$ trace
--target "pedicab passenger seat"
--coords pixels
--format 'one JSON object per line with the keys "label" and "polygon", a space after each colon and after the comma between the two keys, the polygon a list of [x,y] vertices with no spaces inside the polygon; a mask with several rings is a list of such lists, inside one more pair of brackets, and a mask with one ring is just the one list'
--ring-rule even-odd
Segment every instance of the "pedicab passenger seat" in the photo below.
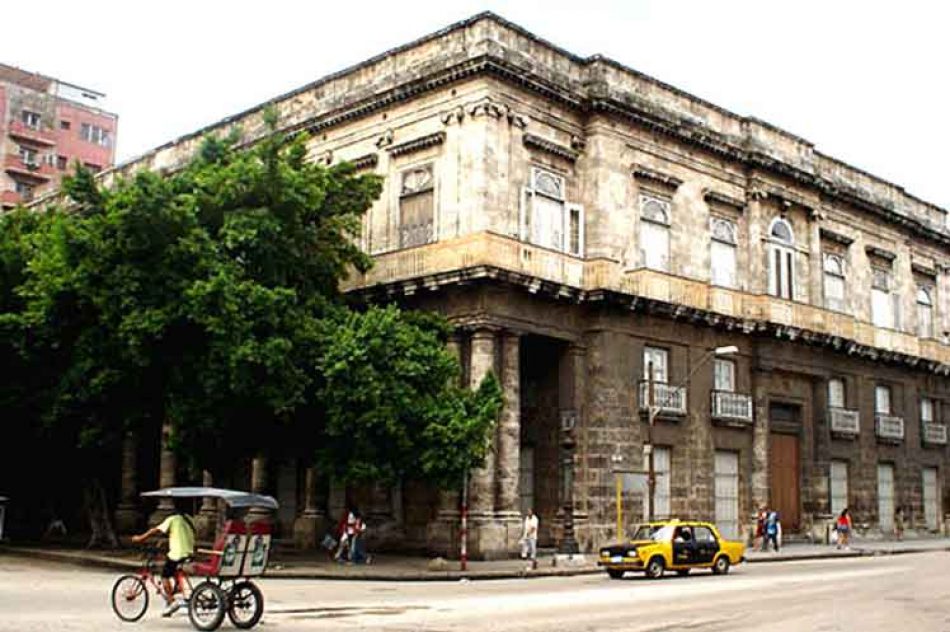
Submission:
{"label": "pedicab passenger seat", "polygon": [[197,561],[192,565],[192,573],[199,576],[234,577],[239,575],[243,565],[247,547],[247,527],[243,521],[235,520],[228,520],[224,524],[215,542],[212,550],[201,549],[197,552],[210,556],[205,560]]}
{"label": "pedicab passenger seat", "polygon": [[248,534],[246,540],[246,552],[240,574],[243,577],[259,576],[265,571],[269,557],[272,535],[270,522],[265,521],[252,522],[248,527]]}

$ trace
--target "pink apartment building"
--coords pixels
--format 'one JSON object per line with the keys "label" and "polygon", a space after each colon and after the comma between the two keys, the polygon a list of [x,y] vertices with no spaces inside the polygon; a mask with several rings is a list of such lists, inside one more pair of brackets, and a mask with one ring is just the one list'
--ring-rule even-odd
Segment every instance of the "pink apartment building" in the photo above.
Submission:
{"label": "pink apartment building", "polygon": [[100,108],[100,102],[105,95],[99,92],[0,63],[0,185],[0,209],[8,209],[56,188],[64,174],[72,171],[74,163],[78,162],[97,172],[114,164],[118,116]]}

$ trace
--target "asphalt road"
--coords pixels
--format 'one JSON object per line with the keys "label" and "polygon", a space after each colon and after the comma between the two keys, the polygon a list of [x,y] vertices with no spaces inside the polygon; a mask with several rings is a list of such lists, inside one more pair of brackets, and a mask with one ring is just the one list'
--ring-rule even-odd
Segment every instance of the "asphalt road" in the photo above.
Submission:
{"label": "asphalt road", "polygon": [[[744,565],[722,578],[703,573],[652,581],[636,576],[615,582],[604,575],[469,582],[402,583],[263,579],[260,583],[268,604],[258,630],[370,630],[443,632],[461,630],[547,631],[641,630],[818,631],[859,630],[950,631],[950,552],[936,552],[898,556]],[[70,567],[12,557],[0,557],[0,630],[20,632],[90,630],[192,630],[186,613],[162,620],[155,598],[142,621],[132,624],[119,622],[110,609],[109,595],[116,573]],[[222,629],[235,629],[226,622]]]}

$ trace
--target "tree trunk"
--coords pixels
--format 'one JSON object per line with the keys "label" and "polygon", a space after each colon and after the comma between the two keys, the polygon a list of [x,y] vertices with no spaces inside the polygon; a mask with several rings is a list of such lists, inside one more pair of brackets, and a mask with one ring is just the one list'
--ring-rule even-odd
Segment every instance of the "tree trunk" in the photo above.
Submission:
{"label": "tree trunk", "polygon": [[90,532],[90,538],[87,544],[87,548],[118,548],[119,542],[113,527],[105,491],[98,479],[93,479],[84,486],[84,502],[85,510],[89,520]]}

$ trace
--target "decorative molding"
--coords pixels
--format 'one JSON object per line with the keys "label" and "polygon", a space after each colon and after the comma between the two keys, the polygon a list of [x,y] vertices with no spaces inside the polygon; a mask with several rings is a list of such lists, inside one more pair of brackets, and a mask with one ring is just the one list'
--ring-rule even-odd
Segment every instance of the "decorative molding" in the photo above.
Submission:
{"label": "decorative molding", "polygon": [[370,169],[374,169],[379,161],[378,153],[371,153],[356,158],[352,160],[352,163],[357,170]]}
{"label": "decorative molding", "polygon": [[526,132],[523,136],[523,144],[527,147],[545,152],[567,160],[570,162],[575,162],[579,156],[578,152],[570,148]]}
{"label": "decorative molding", "polygon": [[500,119],[507,115],[506,108],[500,104],[495,102],[489,97],[484,97],[468,106],[468,114],[473,117],[486,116],[493,118]]}
{"label": "decorative molding", "polygon": [[321,165],[328,166],[332,164],[333,160],[333,150],[327,150],[319,154],[315,155],[314,162]]}
{"label": "decorative molding", "polygon": [[922,263],[912,261],[911,266],[912,272],[933,278],[936,278],[938,274],[937,268],[931,268]]}
{"label": "decorative molding", "polygon": [[394,141],[394,132],[391,128],[386,130],[383,134],[378,137],[375,143],[377,148],[382,148],[391,145]]}
{"label": "decorative molding", "polygon": [[684,181],[674,176],[663,173],[641,165],[633,165],[633,174],[635,178],[642,179],[675,191]]}
{"label": "decorative molding", "polygon": [[527,118],[526,116],[515,111],[507,105],[505,107],[506,111],[506,115],[509,125],[524,130],[527,126]]}
{"label": "decorative molding", "polygon": [[426,149],[434,146],[441,145],[445,140],[445,132],[440,131],[390,147],[388,150],[391,156],[395,157]]}
{"label": "decorative molding", "polygon": [[819,228],[820,238],[837,243],[847,247],[851,245],[854,241],[854,239],[845,235],[833,231],[827,228],[823,227]]}
{"label": "decorative molding", "polygon": [[610,304],[629,311],[666,317],[727,331],[739,331],[750,336],[788,341],[815,347],[823,347],[872,361],[898,365],[939,375],[950,375],[950,365],[900,352],[882,349],[838,336],[762,320],[728,316],[705,309],[677,304],[606,289],[584,290],[565,284],[541,279],[524,273],[511,271],[489,265],[481,265],[355,289],[351,293],[370,301],[391,301],[403,296],[411,296],[422,290],[436,291],[440,288],[452,285],[464,285],[479,282],[503,283],[521,288],[525,291],[552,299],[571,303]]}
{"label": "decorative molding", "polygon": [[896,255],[889,251],[877,247],[875,246],[869,245],[865,247],[866,254],[873,256],[892,262],[896,259]]}
{"label": "decorative molding", "polygon": [[587,143],[586,139],[576,135],[572,135],[570,141],[570,147],[581,154],[586,148]]}
{"label": "decorative molding", "polygon": [[704,200],[708,203],[718,204],[724,206],[730,207],[742,212],[746,206],[746,202],[718,192],[714,190],[706,189],[703,194]]}
{"label": "decorative molding", "polygon": [[448,126],[454,123],[461,123],[465,117],[465,110],[461,105],[446,111],[441,114],[441,120],[444,125]]}

